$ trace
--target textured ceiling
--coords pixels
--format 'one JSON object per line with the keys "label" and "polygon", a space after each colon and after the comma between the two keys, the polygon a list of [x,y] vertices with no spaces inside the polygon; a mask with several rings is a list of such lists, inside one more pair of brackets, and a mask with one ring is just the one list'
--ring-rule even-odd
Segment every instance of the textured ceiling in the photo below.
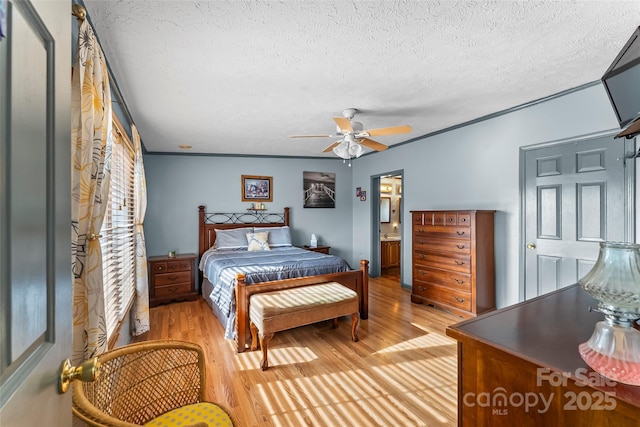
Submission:
{"label": "textured ceiling", "polygon": [[83,0],[117,82],[148,152],[180,152],[179,144],[193,145],[189,152],[202,153],[307,156],[334,156],[320,151],[337,139],[290,139],[291,134],[335,134],[334,116],[340,117],[343,109],[353,107],[361,111],[356,117],[368,129],[408,124],[414,131],[408,134],[372,138],[390,146],[600,79],[605,70],[640,23],[640,1],[199,1]]}

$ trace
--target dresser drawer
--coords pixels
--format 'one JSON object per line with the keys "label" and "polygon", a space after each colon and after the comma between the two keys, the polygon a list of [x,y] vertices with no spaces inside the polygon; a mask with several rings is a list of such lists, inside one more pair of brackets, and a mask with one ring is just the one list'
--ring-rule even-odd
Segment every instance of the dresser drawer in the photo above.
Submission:
{"label": "dresser drawer", "polygon": [[457,226],[462,227],[470,227],[471,225],[471,214],[467,213],[458,213],[457,216]]}
{"label": "dresser drawer", "polygon": [[457,239],[440,239],[420,237],[416,237],[414,240],[414,248],[423,250],[429,252],[433,251],[440,252],[445,252],[457,254],[471,254],[471,243],[469,240]]}
{"label": "dresser drawer", "polygon": [[455,307],[467,311],[471,311],[471,295],[468,293],[458,291],[447,288],[434,285],[424,284],[418,282],[413,285],[413,292],[417,295],[429,299],[436,304],[441,303],[445,305]]}
{"label": "dresser drawer", "polygon": [[413,231],[413,239],[421,237],[448,238],[452,238],[469,240],[471,236],[470,228],[464,227],[430,226],[414,226]]}
{"label": "dresser drawer", "polygon": [[171,285],[165,286],[156,286],[155,291],[155,298],[161,298],[177,296],[191,292],[191,285],[188,281],[187,283],[179,283]]}
{"label": "dresser drawer", "polygon": [[[422,225],[423,223],[423,214],[421,213],[412,213],[412,223],[415,225]],[[433,223],[430,220],[429,224]],[[432,217],[432,215],[429,216]]]}
{"label": "dresser drawer", "polygon": [[446,271],[415,265],[413,269],[413,276],[414,280],[422,282],[427,282],[438,285],[465,292],[471,292],[471,286],[472,282],[470,274],[462,273],[460,272]]}
{"label": "dresser drawer", "polygon": [[190,282],[191,278],[191,274],[190,270],[185,272],[180,272],[161,274],[156,274],[154,283],[156,287],[161,286],[174,284],[182,282]]}
{"label": "dresser drawer", "polygon": [[413,262],[415,266],[419,266],[432,267],[441,269],[467,273],[471,273],[471,258],[469,255],[459,254],[452,254],[428,252],[418,249],[414,249]]}

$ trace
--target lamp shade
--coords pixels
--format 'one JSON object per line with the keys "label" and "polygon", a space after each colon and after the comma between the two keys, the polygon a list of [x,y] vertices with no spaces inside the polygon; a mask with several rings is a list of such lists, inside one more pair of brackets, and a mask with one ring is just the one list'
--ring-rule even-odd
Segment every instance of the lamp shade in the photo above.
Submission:
{"label": "lamp shade", "polygon": [[637,312],[640,318],[640,245],[631,243],[609,242],[601,242],[599,256],[593,268],[578,282],[585,291],[604,304],[613,306],[620,309],[625,309]]}

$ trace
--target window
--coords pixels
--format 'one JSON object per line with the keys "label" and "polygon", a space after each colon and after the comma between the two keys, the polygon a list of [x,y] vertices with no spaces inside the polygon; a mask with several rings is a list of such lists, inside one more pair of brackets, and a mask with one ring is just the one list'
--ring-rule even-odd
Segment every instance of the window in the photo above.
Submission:
{"label": "window", "polygon": [[101,232],[102,238],[100,239],[103,259],[103,272],[106,314],[107,338],[112,345],[112,339],[117,337],[121,323],[129,311],[135,295],[135,268],[134,199],[134,154],[131,142],[118,125],[117,120],[114,120],[113,144],[111,162],[111,178],[107,209]]}

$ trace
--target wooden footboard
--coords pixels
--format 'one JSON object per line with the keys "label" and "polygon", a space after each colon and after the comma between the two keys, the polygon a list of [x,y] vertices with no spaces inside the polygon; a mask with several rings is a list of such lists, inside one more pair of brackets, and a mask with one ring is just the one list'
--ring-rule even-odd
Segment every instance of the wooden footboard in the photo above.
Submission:
{"label": "wooden footboard", "polygon": [[347,272],[336,273],[265,282],[247,285],[243,274],[237,274],[236,297],[236,333],[237,353],[243,352],[249,343],[247,339],[250,333],[249,328],[249,300],[251,295],[258,293],[268,292],[282,289],[313,285],[328,282],[338,282],[358,293],[359,303],[359,310],[361,319],[368,319],[368,260],[360,260],[360,269]]}

